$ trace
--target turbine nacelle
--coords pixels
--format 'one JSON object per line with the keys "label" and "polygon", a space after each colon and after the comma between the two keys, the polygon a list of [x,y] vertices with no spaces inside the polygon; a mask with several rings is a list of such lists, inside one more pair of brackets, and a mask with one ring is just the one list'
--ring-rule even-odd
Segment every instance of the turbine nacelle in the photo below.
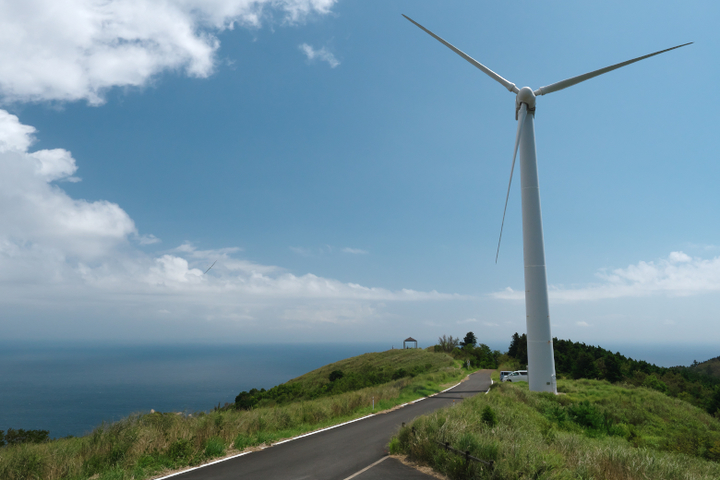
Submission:
{"label": "turbine nacelle", "polygon": [[535,108],[535,104],[536,98],[535,94],[530,87],[525,86],[519,90],[517,94],[516,99],[515,119],[518,120],[518,115],[521,105],[524,104],[527,106],[527,111],[534,112]]}

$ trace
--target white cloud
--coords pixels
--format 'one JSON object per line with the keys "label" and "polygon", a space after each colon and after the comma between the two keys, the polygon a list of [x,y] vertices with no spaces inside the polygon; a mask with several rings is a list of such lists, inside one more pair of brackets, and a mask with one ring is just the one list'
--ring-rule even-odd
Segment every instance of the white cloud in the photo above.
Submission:
{"label": "white cloud", "polygon": [[[99,317],[117,316],[120,324],[129,317],[166,322],[181,318],[191,321],[261,322],[267,328],[290,322],[296,324],[346,324],[385,317],[386,302],[402,303],[464,300],[468,297],[434,291],[424,292],[408,289],[391,290],[345,282],[312,274],[296,275],[277,266],[259,264],[238,257],[243,250],[237,247],[201,250],[189,242],[152,255],[139,247],[158,243],[159,239],[150,234],[139,234],[132,219],[118,205],[105,201],[90,202],[71,198],[57,183],[75,174],[77,167],[71,153],[62,149],[30,151],[34,129],[21,124],[16,117],[0,110],[0,285],[0,302],[5,312],[15,309],[22,312],[35,311],[39,317],[55,318],[59,311],[77,309],[84,311],[92,307]],[[92,324],[84,312],[75,327],[80,330]],[[10,314],[1,319],[7,329]],[[214,266],[208,274],[203,274],[214,261]],[[73,331],[66,325],[63,332]]]}
{"label": "white cloud", "polygon": [[136,237],[137,241],[140,245],[149,245],[156,244],[161,242],[161,240],[154,235],[150,234],[146,234],[148,235],[139,235]]}
{"label": "white cloud", "polygon": [[62,149],[27,151],[33,140],[34,129],[21,124],[16,116],[0,110],[0,211],[0,256],[16,259],[32,256],[41,251],[47,254],[89,260],[102,256],[127,241],[128,235],[137,234],[133,221],[118,205],[104,201],[89,202],[73,199],[51,182],[72,177],[77,168],[70,152]]}
{"label": "white cloud", "polygon": [[316,323],[326,323],[341,324],[354,323],[369,319],[378,314],[377,309],[372,306],[365,304],[352,304],[342,303],[338,305],[316,307],[300,306],[287,309],[283,312],[283,319],[287,320],[313,324]]}
{"label": "white cloud", "polygon": [[332,69],[340,65],[340,63],[333,54],[324,47],[317,50],[309,44],[304,43],[299,45],[299,49],[303,52],[309,61],[312,61],[316,59],[327,62]]}
{"label": "white cloud", "polygon": [[365,250],[352,248],[348,247],[342,248],[342,252],[352,254],[361,255],[365,255],[369,253],[369,252]]}
{"label": "white cloud", "polygon": [[478,320],[474,318],[470,318],[466,319],[457,321],[458,325],[459,324],[475,323],[479,321]]}
{"label": "white cloud", "polygon": [[312,255],[312,251],[306,248],[302,247],[290,246],[292,247],[289,247],[291,251],[302,256],[303,256],[307,257]]}
{"label": "white cloud", "polygon": [[258,27],[278,12],[285,23],[302,22],[308,15],[328,13],[337,0],[105,0],[1,0],[0,5],[0,95],[7,101],[86,100],[93,104],[103,103],[103,92],[112,87],[138,87],[146,85],[153,77],[164,71],[180,71],[192,77],[206,77],[214,71],[219,42],[215,34],[236,25]]}
{"label": "white cloud", "polygon": [[590,326],[587,322],[583,321],[580,321],[576,322],[576,325],[583,327],[588,327]]}
{"label": "white cloud", "polygon": [[[641,261],[634,265],[609,271],[604,269],[595,275],[601,279],[601,283],[575,288],[567,288],[560,286],[554,286],[549,289],[550,299],[559,302],[588,301],[629,297],[645,297],[655,295],[664,295],[674,297],[696,295],[704,293],[720,291],[720,256],[711,259],[693,258],[678,250],[669,254],[667,258],[649,262]],[[509,300],[524,300],[524,293],[508,287],[503,291],[492,294],[493,298]]]}

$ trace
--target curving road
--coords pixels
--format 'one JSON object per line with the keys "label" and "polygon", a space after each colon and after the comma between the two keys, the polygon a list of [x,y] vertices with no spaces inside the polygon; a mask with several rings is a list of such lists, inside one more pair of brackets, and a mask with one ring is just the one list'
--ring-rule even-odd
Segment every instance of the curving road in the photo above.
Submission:
{"label": "curving road", "polygon": [[[343,480],[351,477],[357,480],[376,478],[394,478],[379,474],[389,469],[402,469],[403,465],[395,460],[378,462],[387,454],[386,447],[391,437],[404,422],[408,422],[416,417],[450,405],[463,399],[487,391],[491,385],[490,370],[482,370],[471,375],[467,380],[451,390],[384,414],[380,414],[336,428],[284,443],[256,452],[173,476],[173,480],[232,480],[236,479],[251,480]],[[366,468],[377,462],[377,467]],[[426,478],[421,474],[415,478]]]}

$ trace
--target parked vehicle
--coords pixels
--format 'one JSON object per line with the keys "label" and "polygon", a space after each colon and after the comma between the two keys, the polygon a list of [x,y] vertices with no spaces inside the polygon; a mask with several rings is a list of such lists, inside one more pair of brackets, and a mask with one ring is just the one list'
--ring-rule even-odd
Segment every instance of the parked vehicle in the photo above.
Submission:
{"label": "parked vehicle", "polygon": [[506,376],[512,373],[512,371],[500,371],[500,381],[502,382]]}
{"label": "parked vehicle", "polygon": [[528,374],[527,370],[519,370],[511,373],[503,378],[503,381],[512,382],[518,382],[522,381],[527,382],[528,380]]}

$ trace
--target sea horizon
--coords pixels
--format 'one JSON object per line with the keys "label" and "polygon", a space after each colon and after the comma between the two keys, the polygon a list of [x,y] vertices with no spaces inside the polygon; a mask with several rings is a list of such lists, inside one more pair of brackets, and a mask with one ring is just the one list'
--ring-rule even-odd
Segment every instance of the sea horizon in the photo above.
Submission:
{"label": "sea horizon", "polygon": [[[0,430],[13,428],[49,430],[51,438],[85,435],[104,422],[114,422],[133,414],[154,411],[191,413],[211,410],[219,404],[232,403],[239,392],[253,388],[270,388],[330,363],[360,354],[400,347],[401,343],[383,341],[359,343],[275,344],[224,344],[202,343],[168,344],[131,344],[88,342],[0,342]],[[651,344],[610,343],[600,346],[628,357],[665,367],[691,364],[694,360],[701,362],[720,355],[717,345],[703,344]],[[489,342],[491,349],[506,352],[509,343]]]}

